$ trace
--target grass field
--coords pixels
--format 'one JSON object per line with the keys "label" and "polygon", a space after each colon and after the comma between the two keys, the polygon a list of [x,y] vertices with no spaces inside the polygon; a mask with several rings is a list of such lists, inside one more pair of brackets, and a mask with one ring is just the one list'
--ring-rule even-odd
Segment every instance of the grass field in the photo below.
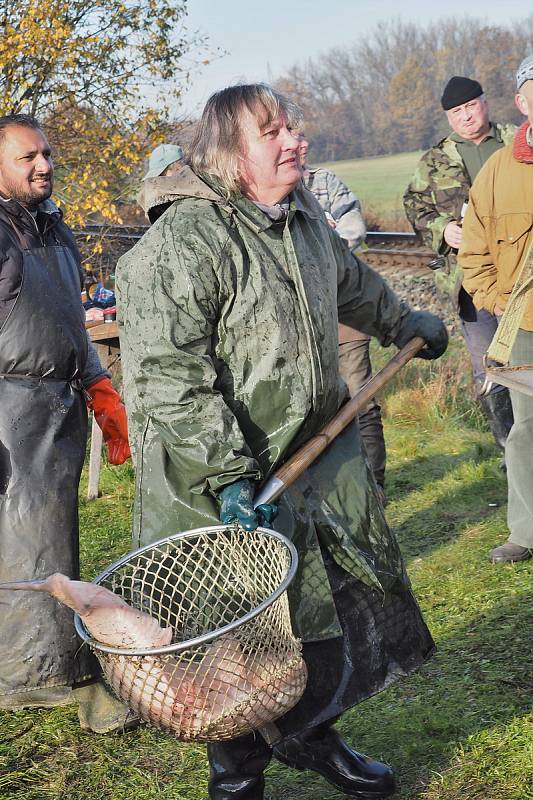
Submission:
{"label": "grass field", "polygon": [[410,229],[404,216],[402,200],[403,193],[413,173],[422,151],[363,159],[347,160],[325,163],[320,165],[334,171],[362,202],[363,210],[371,219],[381,217],[403,222],[404,229]]}
{"label": "grass field", "polygon": [[[339,728],[360,750],[393,764],[402,785],[397,800],[527,800],[533,796],[531,777],[531,718],[526,715],[531,702],[531,607],[526,600],[531,591],[531,562],[495,567],[487,561],[488,550],[505,539],[506,483],[493,442],[469,399],[466,356],[458,343],[446,357],[436,364],[412,361],[387,389],[382,400],[388,446],[387,515],[399,538],[414,587],[437,644],[437,655],[416,674],[344,715]],[[55,709],[0,714],[0,799],[7,800],[201,800],[206,797],[207,764],[203,747],[182,744],[144,727],[121,735],[97,736],[80,733],[75,706]],[[103,469],[103,497],[92,502],[81,499],[82,560],[84,577],[88,579],[128,549],[133,470],[126,466]],[[267,800],[334,800],[342,796],[312,772],[294,772],[274,762],[267,770]],[[376,347],[374,363],[381,364],[386,356]]]}

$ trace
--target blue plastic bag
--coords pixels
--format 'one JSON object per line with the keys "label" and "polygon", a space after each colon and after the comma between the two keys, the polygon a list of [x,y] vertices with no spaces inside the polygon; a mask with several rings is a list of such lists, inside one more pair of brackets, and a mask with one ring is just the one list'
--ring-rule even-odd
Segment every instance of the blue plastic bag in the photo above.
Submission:
{"label": "blue plastic bag", "polygon": [[91,294],[91,301],[93,306],[104,309],[116,305],[116,297],[114,292],[104,287],[101,282],[98,282]]}

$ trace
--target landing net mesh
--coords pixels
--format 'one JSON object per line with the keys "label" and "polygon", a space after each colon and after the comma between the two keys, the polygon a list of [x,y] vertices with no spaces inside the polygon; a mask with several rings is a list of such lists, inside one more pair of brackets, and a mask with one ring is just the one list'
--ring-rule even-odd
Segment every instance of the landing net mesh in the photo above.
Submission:
{"label": "landing net mesh", "polygon": [[[286,578],[291,564],[291,553],[283,541],[268,535],[260,529],[252,533],[233,528],[194,531],[182,537],[174,537],[138,552],[100,578],[99,583],[123,597],[127,603],[157,619],[162,628],[171,627],[173,652],[151,650],[149,654],[121,655],[106,652],[87,636],[102,666],[105,676],[116,694],[146,721],[157,728],[172,732],[184,741],[208,741],[230,739],[262,728],[278,718],[295,705],[304,691],[307,675],[300,642],[292,634],[286,590],[251,620],[238,621],[271,597]],[[209,641],[183,646],[191,640],[212,633],[218,634]],[[238,624],[228,632],[219,630],[232,623]]]}

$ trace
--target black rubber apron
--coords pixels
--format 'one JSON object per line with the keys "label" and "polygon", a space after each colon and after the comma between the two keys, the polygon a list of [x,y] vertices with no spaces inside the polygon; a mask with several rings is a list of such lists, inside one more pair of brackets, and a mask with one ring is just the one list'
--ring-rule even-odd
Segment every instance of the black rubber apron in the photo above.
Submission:
{"label": "black rubber apron", "polygon": [[[87,341],[80,295],[79,271],[70,250],[59,245],[29,249],[23,235],[17,230],[23,251],[23,276],[20,292],[12,309],[0,330],[0,581],[43,578],[58,570],[73,578],[79,577],[77,491],[86,447],[87,413],[79,379],[87,360]],[[78,655],[79,645],[73,626],[73,613],[44,593],[0,592],[0,697],[47,687],[67,686],[86,676],[87,668]]]}

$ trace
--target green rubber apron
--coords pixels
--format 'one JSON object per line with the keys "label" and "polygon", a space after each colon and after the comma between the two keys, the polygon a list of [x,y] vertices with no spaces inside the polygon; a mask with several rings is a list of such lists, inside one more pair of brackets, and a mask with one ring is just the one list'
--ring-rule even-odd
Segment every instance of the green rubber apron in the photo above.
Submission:
{"label": "green rubber apron", "polygon": [[[80,296],[79,270],[69,248],[58,245],[30,249],[21,232],[16,229],[23,251],[23,274],[20,292],[10,313],[0,330],[0,581],[39,579],[58,571],[74,578],[79,577],[77,492],[85,451],[87,431],[87,412],[80,381],[87,359],[87,339]],[[0,598],[0,697],[47,687],[68,686],[87,675],[85,656],[78,653],[79,643],[74,630],[72,612],[47,595],[33,592],[2,592]]]}

